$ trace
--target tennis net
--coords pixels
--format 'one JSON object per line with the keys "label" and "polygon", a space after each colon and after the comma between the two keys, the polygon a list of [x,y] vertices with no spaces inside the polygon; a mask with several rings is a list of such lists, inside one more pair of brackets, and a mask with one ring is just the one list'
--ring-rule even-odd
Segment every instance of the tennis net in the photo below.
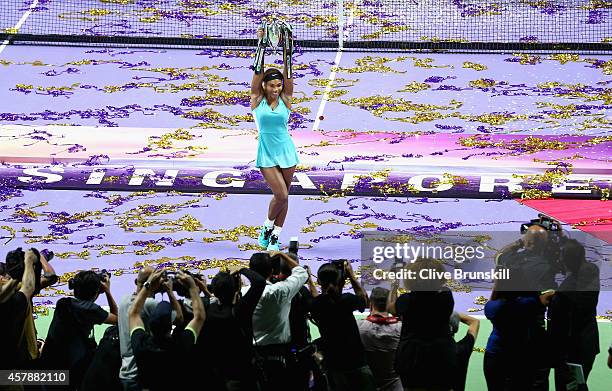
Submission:
{"label": "tennis net", "polygon": [[0,39],[9,39],[12,43],[27,42],[94,43],[114,45],[254,47],[256,29],[263,20],[282,19],[293,24],[294,35],[303,49],[381,50],[436,49],[488,51],[513,50],[582,51],[610,51],[612,40],[612,0],[291,0],[10,0],[3,0],[0,5],[3,17],[0,23]]}

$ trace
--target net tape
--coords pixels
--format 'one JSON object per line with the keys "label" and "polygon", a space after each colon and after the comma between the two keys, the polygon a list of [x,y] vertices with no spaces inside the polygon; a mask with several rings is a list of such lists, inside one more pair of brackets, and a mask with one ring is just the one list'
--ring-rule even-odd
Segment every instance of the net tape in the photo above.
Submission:
{"label": "net tape", "polygon": [[[381,49],[425,49],[429,48],[479,50],[526,49],[609,50],[612,42],[612,1],[606,0],[341,0],[104,0],[4,0],[0,5],[3,16],[0,26],[2,37],[20,41],[95,42],[120,44],[222,46],[254,47],[256,27],[264,20],[281,19],[293,24],[296,38],[303,48]],[[28,10],[30,15],[19,29],[13,28]]]}

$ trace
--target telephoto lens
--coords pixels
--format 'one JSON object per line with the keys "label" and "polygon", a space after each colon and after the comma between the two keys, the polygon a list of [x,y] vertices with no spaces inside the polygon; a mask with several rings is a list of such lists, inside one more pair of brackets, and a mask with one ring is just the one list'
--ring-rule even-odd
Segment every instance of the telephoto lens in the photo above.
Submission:
{"label": "telephoto lens", "polygon": [[289,245],[288,252],[289,255],[293,255],[294,258],[297,258],[299,247],[298,237],[296,236],[292,237],[291,237]]}

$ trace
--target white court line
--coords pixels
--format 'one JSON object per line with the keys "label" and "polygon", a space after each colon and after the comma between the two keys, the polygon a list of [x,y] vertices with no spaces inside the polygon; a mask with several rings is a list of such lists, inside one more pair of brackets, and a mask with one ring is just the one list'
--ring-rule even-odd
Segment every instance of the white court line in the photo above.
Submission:
{"label": "white court line", "polygon": [[[13,29],[18,31],[25,22],[30,15],[32,11],[38,4],[38,0],[34,0],[30,6],[30,7],[22,16],[18,22],[13,28]],[[10,37],[4,41],[0,46],[0,54],[1,54],[10,42]]]}
{"label": "white court line", "polygon": [[[336,77],[337,70],[339,66],[343,52],[340,47],[336,54],[333,67],[329,77],[327,85],[325,90],[319,107],[316,115],[312,130],[314,131],[318,131],[320,125],[321,119],[320,119],[323,115],[326,104],[329,98],[329,95]],[[353,0],[353,6],[346,24],[346,28],[352,25],[354,18],[354,11],[357,5],[357,0]],[[343,35],[347,33],[346,29]]]}
{"label": "white court line", "polygon": [[336,76],[336,70],[339,66],[342,54],[342,50],[338,50],[335,58],[333,67],[329,77],[328,82],[316,115],[312,130],[317,132],[321,121],[321,117],[323,114],[327,100],[329,99],[329,95]]}

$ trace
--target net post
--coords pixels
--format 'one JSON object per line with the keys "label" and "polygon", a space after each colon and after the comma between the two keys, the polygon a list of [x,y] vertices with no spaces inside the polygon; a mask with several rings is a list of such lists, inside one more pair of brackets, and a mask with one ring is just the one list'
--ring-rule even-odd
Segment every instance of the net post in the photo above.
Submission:
{"label": "net post", "polygon": [[339,50],[342,50],[344,45],[344,21],[345,23],[344,16],[344,0],[337,0],[338,2],[338,46]]}

